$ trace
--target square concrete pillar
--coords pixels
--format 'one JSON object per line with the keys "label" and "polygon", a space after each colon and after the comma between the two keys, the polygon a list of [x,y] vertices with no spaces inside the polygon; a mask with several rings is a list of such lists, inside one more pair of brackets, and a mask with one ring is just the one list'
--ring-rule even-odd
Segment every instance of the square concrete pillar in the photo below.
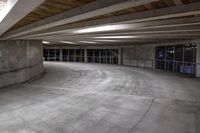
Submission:
{"label": "square concrete pillar", "polygon": [[64,49],[60,48],[60,61],[63,61],[63,50]]}
{"label": "square concrete pillar", "polygon": [[87,63],[88,62],[87,58],[88,60],[87,55],[87,48],[85,48],[84,51],[84,62]]}
{"label": "square concrete pillar", "polygon": [[196,57],[196,77],[200,77],[200,44],[197,44]]}
{"label": "square concrete pillar", "polygon": [[156,64],[155,66],[156,62],[156,48],[157,47],[153,46],[152,51],[152,68],[155,69],[156,69]]}
{"label": "square concrete pillar", "polygon": [[118,48],[118,65],[121,65],[122,63],[122,48]]}

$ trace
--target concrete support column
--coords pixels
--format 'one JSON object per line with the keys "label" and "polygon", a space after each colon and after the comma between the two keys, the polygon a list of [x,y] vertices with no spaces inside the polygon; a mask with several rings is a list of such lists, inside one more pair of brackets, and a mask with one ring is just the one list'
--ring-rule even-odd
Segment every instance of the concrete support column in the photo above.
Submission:
{"label": "concrete support column", "polygon": [[60,48],[60,61],[63,61],[63,50],[64,49]]}
{"label": "concrete support column", "polygon": [[118,48],[118,65],[121,65],[122,63],[122,48]]}
{"label": "concrete support column", "polygon": [[152,60],[153,58],[152,63],[152,68],[155,69],[156,67],[155,63],[156,65],[156,46],[153,46],[152,55]]}
{"label": "concrete support column", "polygon": [[87,63],[88,62],[87,58],[88,60],[87,55],[87,48],[85,48],[84,51],[84,62]]}
{"label": "concrete support column", "polygon": [[22,83],[38,76],[43,72],[43,45],[41,40],[14,40],[12,41],[0,41],[0,88],[16,84]]}
{"label": "concrete support column", "polygon": [[200,77],[200,44],[197,44],[196,57],[196,64],[197,62],[196,67],[196,77]]}

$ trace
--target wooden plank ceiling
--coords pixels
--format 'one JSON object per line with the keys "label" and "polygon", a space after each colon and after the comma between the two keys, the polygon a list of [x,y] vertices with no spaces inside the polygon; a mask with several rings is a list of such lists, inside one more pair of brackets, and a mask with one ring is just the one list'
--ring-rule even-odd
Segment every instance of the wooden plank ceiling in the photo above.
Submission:
{"label": "wooden plank ceiling", "polygon": [[[24,26],[41,20],[49,17],[63,12],[80,6],[96,0],[46,0],[45,2],[32,12],[25,17],[12,27],[9,31],[11,31]],[[119,11],[114,12],[107,14],[87,19],[81,21],[89,21],[98,19],[107,18],[113,16],[117,16],[122,15],[139,12],[143,12],[144,11],[157,9],[169,7],[183,4],[187,4],[195,2],[199,2],[199,0],[159,0],[161,1],[151,3],[144,5],[130,8]]]}

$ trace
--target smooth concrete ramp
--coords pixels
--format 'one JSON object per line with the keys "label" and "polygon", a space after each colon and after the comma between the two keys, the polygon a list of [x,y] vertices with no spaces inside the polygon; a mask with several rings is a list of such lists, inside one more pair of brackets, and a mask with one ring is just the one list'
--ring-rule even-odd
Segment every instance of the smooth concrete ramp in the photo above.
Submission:
{"label": "smooth concrete ramp", "polygon": [[130,67],[126,67],[110,65],[70,63],[55,63],[49,62],[44,64],[46,73],[41,79],[21,85],[0,89],[0,132],[3,133],[200,133],[200,83],[197,79],[165,72],[154,70]]}

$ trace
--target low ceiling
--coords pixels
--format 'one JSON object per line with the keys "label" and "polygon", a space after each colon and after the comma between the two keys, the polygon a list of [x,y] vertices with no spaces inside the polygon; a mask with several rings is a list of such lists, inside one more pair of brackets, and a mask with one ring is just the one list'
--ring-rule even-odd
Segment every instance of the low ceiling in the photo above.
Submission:
{"label": "low ceiling", "polygon": [[5,33],[0,37],[3,39],[42,39],[49,45],[55,44],[58,45],[108,45],[141,44],[185,40],[198,39],[200,34],[200,4],[199,0],[143,0],[139,1],[133,0],[115,0],[111,1],[103,0],[47,0],[15,24]]}
{"label": "low ceiling", "polygon": [[25,17],[13,26],[10,30],[10,31],[24,26],[38,21],[52,16],[69,10],[80,6],[88,3],[93,1],[95,0],[46,0],[46,1],[33,11],[30,13]]}

